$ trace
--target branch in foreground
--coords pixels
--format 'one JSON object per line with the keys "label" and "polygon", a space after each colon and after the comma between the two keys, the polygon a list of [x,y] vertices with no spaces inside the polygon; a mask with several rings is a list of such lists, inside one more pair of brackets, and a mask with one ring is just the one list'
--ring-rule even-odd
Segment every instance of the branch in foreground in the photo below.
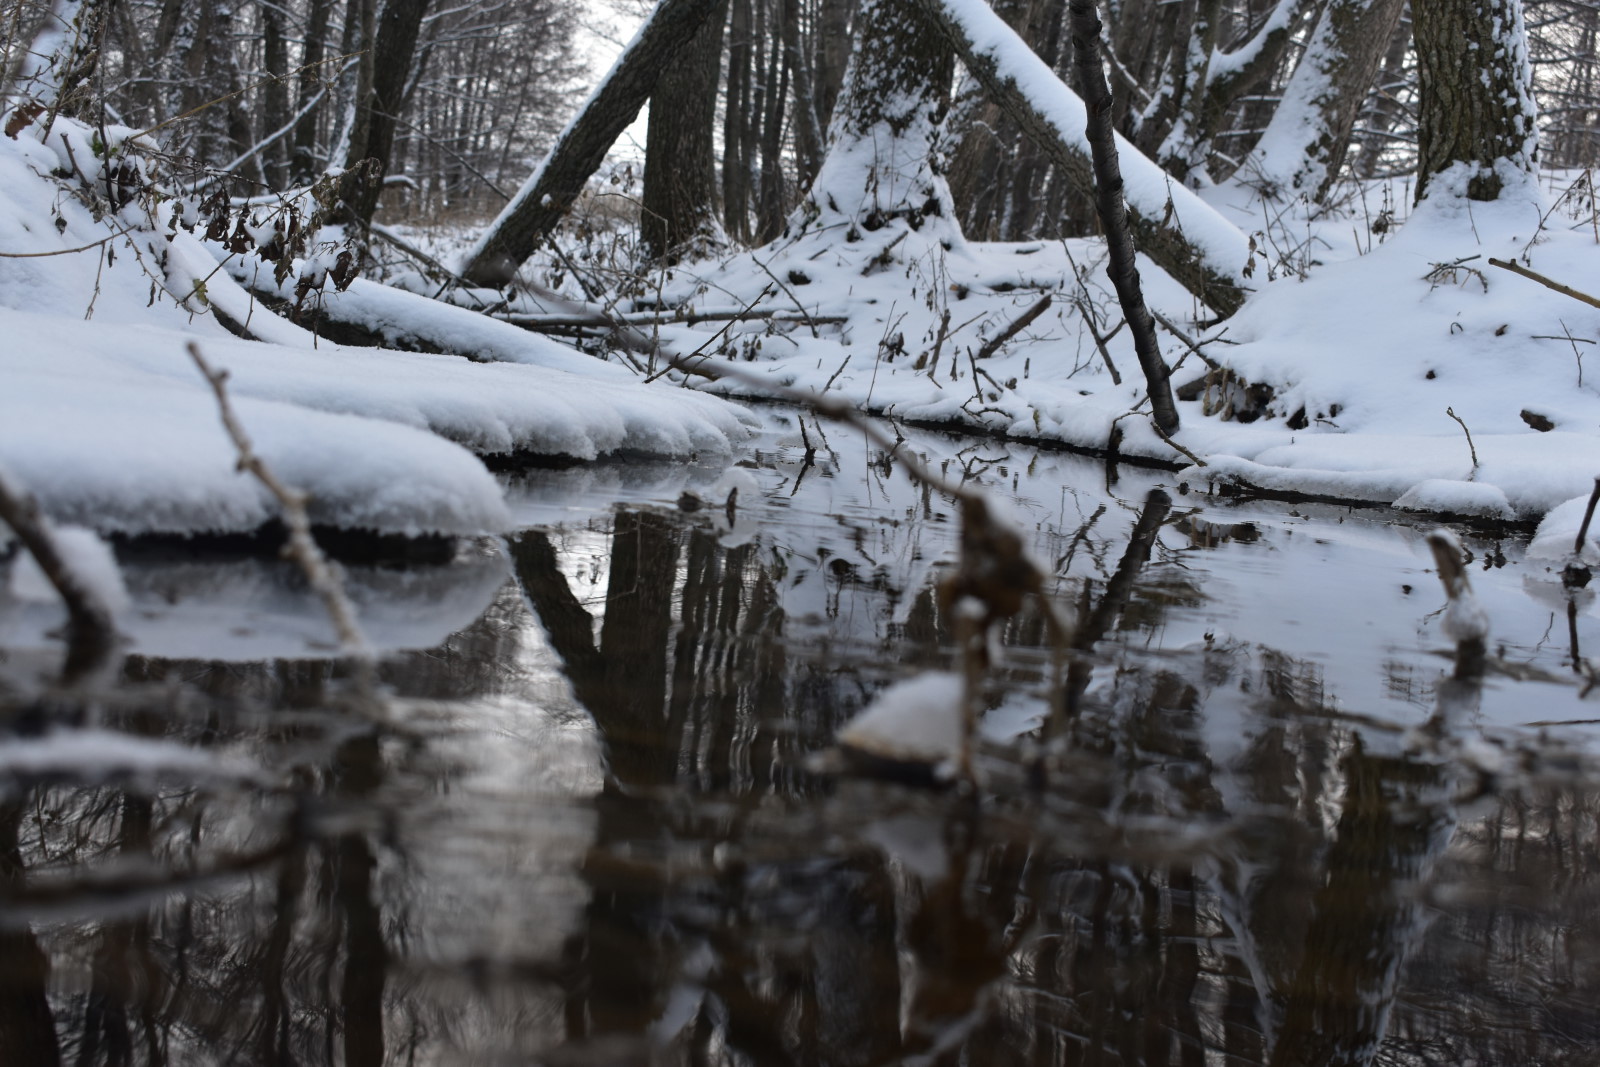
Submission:
{"label": "branch in foreground", "polygon": [[118,641],[111,609],[97,589],[74,570],[32,494],[12,480],[4,468],[0,468],[0,518],[12,528],[64,602],[68,611],[68,654],[63,670],[63,680],[68,686],[85,677],[107,662]]}
{"label": "branch in foreground", "polygon": [[278,501],[289,533],[283,554],[298,565],[312,588],[322,600],[338,635],[341,648],[346,655],[369,663],[373,654],[358,625],[354,609],[345,593],[341,580],[314,540],[306,507],[307,495],[284,484],[254,451],[252,443],[234,413],[225,388],[228,372],[211,367],[194,342],[189,342],[188,352],[215,393],[222,422],[239,454],[238,467],[254,476]]}

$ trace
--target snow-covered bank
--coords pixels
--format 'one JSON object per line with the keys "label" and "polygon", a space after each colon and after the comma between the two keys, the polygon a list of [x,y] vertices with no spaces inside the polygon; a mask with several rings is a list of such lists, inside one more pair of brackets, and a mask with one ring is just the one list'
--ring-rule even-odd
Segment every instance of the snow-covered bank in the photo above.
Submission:
{"label": "snow-covered bank", "polygon": [[[540,454],[587,460],[618,452],[670,457],[725,455],[748,436],[748,414],[723,400],[687,392],[664,382],[647,387],[634,375],[503,323],[366,282],[338,296],[395,332],[406,322],[425,324],[456,351],[507,362],[477,364],[458,357],[337,346],[270,314],[222,271],[198,240],[172,223],[173,202],[140,193],[112,212],[92,183],[103,176],[97,135],[62,118],[45,144],[30,130],[0,141],[0,376],[0,459],[35,494],[52,519],[123,534],[251,531],[277,516],[277,507],[263,488],[235,469],[235,453],[219,422],[216,401],[185,350],[194,339],[214,365],[227,370],[239,416],[268,464],[288,483],[310,494],[314,522],[384,533],[466,535],[501,531],[511,523],[498,486],[475,455]],[[241,341],[224,330],[213,309],[261,339]],[[86,167],[87,188],[57,175]]]}
{"label": "snow-covered bank", "polygon": [[[742,361],[740,378],[708,387],[732,395],[758,394],[750,378],[843,395],[864,408],[902,419],[942,422],[1022,439],[1053,440],[1175,466],[1192,489],[1227,484],[1261,491],[1381,504],[1446,515],[1529,520],[1588,490],[1600,468],[1600,364],[1583,365],[1600,334],[1600,311],[1488,264],[1490,257],[1516,262],[1582,289],[1600,261],[1588,195],[1548,178],[1548,189],[1509,189],[1497,203],[1475,203],[1447,195],[1447,182],[1404,223],[1375,205],[1399,202],[1405,190],[1369,187],[1343,211],[1308,217],[1305,205],[1288,209],[1264,231],[1257,194],[1236,185],[1212,189],[1207,197],[1247,233],[1256,226],[1255,293],[1240,313],[1207,331],[1199,326],[1210,314],[1150,261],[1140,258],[1148,301],[1201,346],[1215,371],[1171,331],[1160,335],[1176,383],[1194,383],[1174,444],[1151,431],[1132,345],[1103,273],[1103,248],[1092,239],[1012,244],[953,243],[897,220],[852,242],[812,231],[721,262],[680,268],[661,296],[672,305],[744,303],[848,317],[842,326],[753,322],[731,329],[717,347]],[[669,326],[661,334],[680,353],[701,347],[717,326]],[[1003,332],[1046,296],[1052,305],[1015,336],[989,351]]]}

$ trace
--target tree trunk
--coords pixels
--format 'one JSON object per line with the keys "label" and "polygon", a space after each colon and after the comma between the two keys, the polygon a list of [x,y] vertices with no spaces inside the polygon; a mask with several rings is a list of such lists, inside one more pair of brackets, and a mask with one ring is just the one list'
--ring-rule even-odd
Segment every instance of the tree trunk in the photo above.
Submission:
{"label": "tree trunk", "polygon": [[1416,200],[1421,201],[1440,173],[1460,165],[1468,199],[1495,200],[1505,186],[1532,174],[1537,152],[1537,131],[1526,38],[1519,0],[1414,0],[1412,14],[1419,68],[1418,169]]}
{"label": "tree trunk", "polygon": [[[265,73],[271,78],[262,88],[262,137],[272,136],[287,125],[291,117],[289,110],[288,51],[283,29],[281,9],[271,2],[261,6]],[[269,188],[280,189],[286,188],[288,163],[286,138],[280,137],[267,147],[262,164],[265,178]]]}
{"label": "tree trunk", "polygon": [[[993,12],[942,0],[917,0],[918,5],[955,47],[962,61],[1009,116],[1050,159],[1058,174],[1086,193],[1094,188],[1091,155],[1085,135],[1082,104]],[[1136,246],[1204,302],[1226,318],[1243,304],[1242,272],[1249,256],[1245,235],[1179,184],[1163,181],[1152,163],[1134,153],[1125,166],[1138,162],[1138,180],[1126,189],[1128,218]]]}
{"label": "tree trunk", "polygon": [[750,64],[750,9],[752,0],[731,0],[728,33],[728,67],[723,137],[724,148],[722,178],[724,228],[736,241],[747,241],[750,235],[749,214],[751,195],[750,171],[745,132],[750,126],[747,117],[751,93]]}
{"label": "tree trunk", "polygon": [[565,215],[620,133],[632,122],[656,86],[662,72],[689,43],[718,6],[720,0],[663,0],[556,143],[545,160],[466,256],[461,274],[476,284],[497,285],[507,281]]}
{"label": "tree trunk", "polygon": [[935,148],[953,74],[953,55],[923,9],[907,0],[862,0],[848,72],[830,125],[828,150],[812,188],[790,225],[806,228],[846,223],[858,238],[857,226],[875,231],[895,218],[905,218],[914,229],[930,216],[943,216],[955,227],[948,189],[935,164]]}
{"label": "tree trunk", "polygon": [[1071,0],[1069,5],[1076,72],[1088,114],[1087,135],[1092,150],[1097,210],[1106,235],[1109,257],[1109,273],[1134,340],[1137,357],[1145,376],[1155,425],[1163,433],[1170,435],[1180,427],[1167,367],[1161,357],[1151,317],[1143,297],[1123,191],[1123,184],[1112,122],[1112,96],[1104,74],[1100,51],[1101,23],[1093,0]]}
{"label": "tree trunk", "polygon": [[[978,240],[1006,239],[999,225],[1009,185],[1018,175],[1014,159],[1019,133],[996,102],[983,96],[980,83],[968,73],[957,96],[957,105],[948,125],[960,133],[960,140],[951,155],[948,180],[963,232]],[[1040,0],[995,0],[994,11],[1020,34],[1027,33]],[[1029,41],[1037,40],[1029,33]]]}
{"label": "tree trunk", "polygon": [[782,153],[788,91],[788,67],[784,60],[784,51],[777,39],[769,42],[765,80],[765,94],[760,137],[761,161],[756,239],[757,244],[767,244],[781,233],[784,224],[785,188]]}
{"label": "tree trunk", "polygon": [[794,103],[793,112],[796,155],[801,186],[809,186],[819,167],[823,149],[822,129],[818,119],[812,72],[802,48],[800,34],[801,0],[783,0],[781,29],[785,63],[793,87]]}
{"label": "tree trunk", "polygon": [[670,69],[663,74],[651,97],[641,217],[641,238],[654,258],[670,258],[691,242],[713,238],[716,225],[716,183],[714,145],[715,112],[727,1],[723,0]]}
{"label": "tree trunk", "polygon": [[1303,193],[1318,203],[1325,200],[1342,166],[1358,116],[1377,75],[1401,17],[1406,0],[1329,0],[1277,109],[1252,155],[1269,194],[1287,200]]}
{"label": "tree trunk", "polygon": [[346,155],[346,171],[355,174],[366,159],[377,160],[376,166],[368,164],[368,173],[344,191],[344,200],[353,217],[363,225],[370,223],[381,193],[392,155],[397,118],[401,111],[405,89],[428,0],[385,0],[379,19],[372,52],[373,70],[371,92],[359,102],[354,130]]}
{"label": "tree trunk", "polygon": [[[297,104],[299,109],[307,109],[324,84],[331,82],[336,72],[322,67],[325,51],[325,40],[333,0],[312,0],[307,10],[305,37],[298,81]],[[313,109],[301,115],[292,136],[290,179],[294,184],[305,184],[313,181],[322,168],[316,156],[318,113]]]}
{"label": "tree trunk", "polygon": [[1367,110],[1360,140],[1360,152],[1354,167],[1361,178],[1372,179],[1379,175],[1379,163],[1387,146],[1387,136],[1396,125],[1404,110],[1397,94],[1409,81],[1405,68],[1412,40],[1412,30],[1409,18],[1403,14],[1392,36],[1374,89],[1371,108]]}
{"label": "tree trunk", "polygon": [[818,27],[819,46],[817,50],[815,87],[818,124],[823,129],[828,129],[842,84],[849,56],[851,36],[851,20],[858,5],[852,0],[819,0]]}

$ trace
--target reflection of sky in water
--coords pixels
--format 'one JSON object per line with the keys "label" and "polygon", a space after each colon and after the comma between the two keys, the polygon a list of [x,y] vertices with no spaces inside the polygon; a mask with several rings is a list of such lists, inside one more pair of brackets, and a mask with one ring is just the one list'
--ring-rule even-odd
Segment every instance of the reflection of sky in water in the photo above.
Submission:
{"label": "reflection of sky in water", "polygon": [[[1408,753],[1449,665],[1436,614],[1444,602],[1418,526],[1327,506],[1232,503],[1174,490],[1170,475],[1123,467],[1110,494],[1099,461],[903,431],[950,478],[966,473],[1006,502],[1062,604],[1091,613],[1119,568],[1152,486],[1174,491],[1151,554],[1091,660],[1063,670],[1084,696],[1042,763],[1012,742],[1040,725],[1056,665],[1027,612],[1000,633],[983,731],[984,804],[869,781],[813,779],[806,760],[883,686],[920,668],[949,666],[949,627],[931,591],[959,536],[955,510],[845,429],[808,426],[814,463],[786,417],[768,409],[775,426],[744,468],[632,461],[507,477],[512,507],[530,528],[506,541],[467,545],[447,568],[350,567],[351,591],[382,662],[383,710],[351,711],[316,603],[279,562],[150,563],[130,569],[130,683],[49,777],[0,781],[0,846],[15,840],[25,879],[0,862],[0,998],[48,1008],[49,1037],[69,1061],[104,1063],[118,1040],[196,1063],[533,1062],[553,1047],[578,1062],[911,1063],[942,1044],[967,1062],[1367,1062],[1387,1025],[1386,1055],[1426,1062],[1544,1062],[1600,1038],[1594,1010],[1594,798],[1561,758],[1490,751],[1473,729],[1448,729],[1445,748]],[[1476,586],[1506,657],[1556,680],[1489,679],[1479,716],[1499,743],[1528,721],[1592,717],[1570,679],[1565,601],[1519,548],[1470,540]],[[0,601],[0,686],[48,668],[56,622],[47,607]],[[0,1011],[0,1050],[46,1039],[25,1013]],[[104,763],[107,736],[137,747],[144,771]],[[1580,643],[1598,639],[1586,600],[1576,621]],[[1490,781],[1471,768],[1498,758],[1505,773]],[[170,755],[216,762],[203,776]],[[153,714],[134,694],[164,693]]]}
{"label": "reflection of sky in water", "polygon": [[[1301,659],[1320,673],[1327,707],[1408,727],[1428,715],[1436,679],[1447,670],[1450,642],[1437,632],[1443,598],[1423,536],[1430,524],[1386,511],[1271,502],[1238,503],[1193,492],[1174,495],[1174,507],[1124,623],[1141,629],[1129,650],[1154,655],[1214,643]],[[785,568],[784,609],[798,624],[826,619],[832,641],[849,632],[865,642],[881,638],[884,621],[903,622],[917,591],[933,580],[933,566],[952,559],[959,525],[950,503],[914,485],[898,469],[886,477],[880,450],[844,427],[807,430],[817,450],[814,466],[805,470],[800,435],[792,427],[772,431],[749,472],[762,488],[759,505],[743,499],[731,531],[721,509],[725,471],[663,464],[538,473],[513,485],[516,513],[542,522],[580,519],[587,508],[604,514],[617,499],[672,509],[686,490],[707,501],[689,519],[721,530],[725,544],[756,538]],[[928,456],[947,477],[965,470],[1006,504],[1062,596],[1072,599],[1084,577],[1103,582],[1115,568],[1145,492],[1154,485],[1173,487],[1173,475],[1123,466],[1109,497],[1102,462],[1003,442],[971,444],[953,456],[950,438],[903,428],[909,446]],[[1478,562],[1471,577],[1492,624],[1491,646],[1523,680],[1492,673],[1482,698],[1482,722],[1493,727],[1597,718],[1572,674],[1565,594],[1545,564],[1522,560],[1522,544],[1465,535]],[[1591,596],[1578,596],[1579,653],[1600,640]],[[582,573],[584,550],[576,547],[562,556],[573,582],[604,588]],[[875,574],[885,575],[889,595],[862,582]]]}

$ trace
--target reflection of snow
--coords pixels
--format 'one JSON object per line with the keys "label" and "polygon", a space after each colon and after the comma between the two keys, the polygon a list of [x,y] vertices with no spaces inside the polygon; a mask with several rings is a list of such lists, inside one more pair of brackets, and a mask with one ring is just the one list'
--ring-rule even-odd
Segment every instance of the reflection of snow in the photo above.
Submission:
{"label": "reflection of snow", "polygon": [[[118,617],[133,653],[161,657],[238,661],[335,656],[339,649],[324,608],[290,563],[254,559],[223,562],[131,562],[122,567],[130,604]],[[479,617],[507,579],[507,564],[497,543],[466,546],[449,566],[413,568],[345,567],[346,587],[370,642],[379,651],[432,648]],[[58,648],[60,642],[50,635],[65,619],[60,605],[8,599],[0,582],[0,645],[9,649]]]}

